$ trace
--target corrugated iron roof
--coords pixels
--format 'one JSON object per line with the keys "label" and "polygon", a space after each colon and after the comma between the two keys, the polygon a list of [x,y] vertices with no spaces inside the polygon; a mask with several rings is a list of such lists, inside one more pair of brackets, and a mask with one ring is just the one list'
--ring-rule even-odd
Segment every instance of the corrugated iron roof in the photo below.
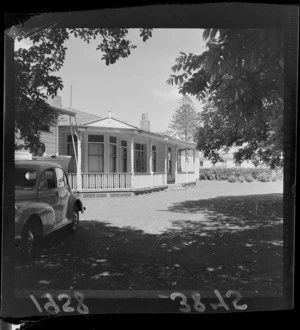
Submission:
{"label": "corrugated iron roof", "polygon": [[[68,110],[74,112],[76,116],[76,121],[78,125],[80,125],[93,120],[101,119],[101,117],[96,115],[84,112],[80,110],[68,107],[67,107],[63,109]],[[68,125],[69,123],[69,118],[68,118],[65,116],[61,116],[59,120],[59,125]]]}

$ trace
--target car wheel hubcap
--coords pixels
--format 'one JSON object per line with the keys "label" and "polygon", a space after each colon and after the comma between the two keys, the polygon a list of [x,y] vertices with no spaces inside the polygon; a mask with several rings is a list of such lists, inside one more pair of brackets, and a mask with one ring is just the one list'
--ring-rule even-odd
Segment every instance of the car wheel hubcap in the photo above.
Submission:
{"label": "car wheel hubcap", "polygon": [[32,231],[30,229],[27,234],[27,248],[28,254],[31,254],[33,249],[34,243],[34,235]]}
{"label": "car wheel hubcap", "polygon": [[78,222],[78,216],[76,212],[74,212],[73,215],[73,223],[74,227],[76,227]]}

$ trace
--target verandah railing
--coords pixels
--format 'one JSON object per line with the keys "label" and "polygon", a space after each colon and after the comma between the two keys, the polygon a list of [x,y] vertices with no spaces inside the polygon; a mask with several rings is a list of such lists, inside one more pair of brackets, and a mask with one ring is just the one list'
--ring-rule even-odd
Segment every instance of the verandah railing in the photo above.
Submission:
{"label": "verandah railing", "polygon": [[[82,190],[91,190],[95,191],[110,190],[126,190],[131,188],[131,173],[81,173],[82,181]],[[69,183],[72,189],[77,189],[77,174],[69,173],[68,175]]]}
{"label": "verandah railing", "polygon": [[[139,189],[142,188],[148,188],[162,186],[166,184],[165,179],[165,173],[153,173],[152,175],[149,173],[136,173],[133,175],[130,173],[82,173],[82,190],[87,191],[127,190],[131,190],[133,188]],[[77,189],[77,174],[73,173],[68,174],[69,183],[72,189]]]}

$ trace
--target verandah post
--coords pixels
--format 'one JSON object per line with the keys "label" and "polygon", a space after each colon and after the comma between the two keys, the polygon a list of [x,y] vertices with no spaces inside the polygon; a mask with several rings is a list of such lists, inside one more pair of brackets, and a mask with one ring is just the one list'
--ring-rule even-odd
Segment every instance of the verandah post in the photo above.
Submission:
{"label": "verandah post", "polygon": [[77,135],[78,135],[78,151],[77,168],[77,190],[80,191],[82,190],[82,171],[81,167],[82,151],[82,133],[79,131]]}
{"label": "verandah post", "polygon": [[177,179],[178,165],[178,145],[176,145],[175,148],[175,169],[174,174],[175,184],[177,183]]}
{"label": "verandah post", "polygon": [[134,188],[134,138],[132,135],[130,143],[130,148],[131,164],[131,187]]}
{"label": "verandah post", "polygon": [[185,151],[185,165],[186,179],[186,183],[188,183],[188,150],[190,150],[186,148]]}
{"label": "verandah post", "polygon": [[151,175],[151,185],[154,186],[153,174],[152,159],[152,141],[150,138],[149,147],[149,171]]}
{"label": "verandah post", "polygon": [[165,167],[164,182],[165,186],[167,183],[167,176],[168,168],[167,170],[168,155],[168,145],[169,144],[165,143],[165,164],[164,168]]}

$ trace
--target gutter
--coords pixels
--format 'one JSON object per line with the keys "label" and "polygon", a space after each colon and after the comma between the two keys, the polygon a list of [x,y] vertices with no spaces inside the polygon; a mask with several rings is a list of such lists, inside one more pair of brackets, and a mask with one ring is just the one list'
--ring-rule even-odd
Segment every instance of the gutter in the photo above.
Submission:
{"label": "gutter", "polygon": [[[171,144],[178,145],[191,148],[196,148],[196,143],[174,139],[168,136],[142,130],[138,129],[134,129],[114,128],[90,126],[81,125],[77,125],[76,128],[79,131],[83,132],[89,130],[97,131],[101,130],[101,132],[108,133],[126,133],[138,135],[145,137],[151,138],[155,138],[163,142],[167,142]],[[66,125],[60,125],[60,127],[69,127]]]}

